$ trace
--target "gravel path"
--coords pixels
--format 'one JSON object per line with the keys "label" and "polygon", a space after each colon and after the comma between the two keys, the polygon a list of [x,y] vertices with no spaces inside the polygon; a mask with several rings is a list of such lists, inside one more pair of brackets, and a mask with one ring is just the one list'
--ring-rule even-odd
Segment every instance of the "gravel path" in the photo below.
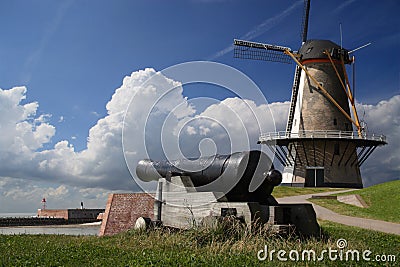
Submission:
{"label": "gravel path", "polygon": [[353,191],[356,189],[351,189],[347,190],[337,191],[318,193],[305,195],[286,197],[277,199],[278,203],[311,203],[316,211],[317,218],[351,226],[354,226],[366,229],[378,231],[386,233],[400,235],[400,224],[371,219],[355,217],[348,216],[339,214],[330,210],[310,202],[306,200],[310,198],[314,195],[328,195],[351,191]]}

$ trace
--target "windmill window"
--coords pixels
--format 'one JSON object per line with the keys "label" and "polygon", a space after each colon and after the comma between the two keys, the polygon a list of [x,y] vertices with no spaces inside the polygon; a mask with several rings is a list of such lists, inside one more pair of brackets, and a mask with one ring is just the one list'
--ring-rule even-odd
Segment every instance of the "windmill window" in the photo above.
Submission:
{"label": "windmill window", "polygon": [[335,117],[333,120],[333,125],[337,125],[337,119]]}
{"label": "windmill window", "polygon": [[309,47],[306,52],[306,54],[310,53],[312,51],[313,47]]}

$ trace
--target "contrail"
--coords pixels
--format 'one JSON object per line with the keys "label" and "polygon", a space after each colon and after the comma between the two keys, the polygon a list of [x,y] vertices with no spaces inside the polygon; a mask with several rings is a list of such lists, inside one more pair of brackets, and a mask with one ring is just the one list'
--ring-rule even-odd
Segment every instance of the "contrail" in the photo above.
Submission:
{"label": "contrail", "polygon": [[332,12],[334,13],[339,11],[351,4],[357,0],[349,0],[343,3],[334,10]]}
{"label": "contrail", "polygon": [[24,66],[24,70],[22,80],[26,82],[30,82],[32,75],[32,70],[42,55],[45,48],[48,43],[53,35],[57,30],[68,10],[73,4],[75,0],[69,0],[61,3],[49,27],[45,29],[42,37],[39,44],[33,52],[29,55],[25,61]]}
{"label": "contrail", "polygon": [[[285,10],[278,14],[273,17],[267,19],[260,24],[255,27],[250,31],[243,35],[238,39],[241,39],[250,40],[263,34],[268,31],[272,28],[291,13],[292,13],[294,9],[298,6],[302,4],[303,4],[303,0],[299,0]],[[222,56],[228,53],[233,50],[233,45],[230,45],[216,53],[212,56],[208,58],[208,60],[212,60]]]}

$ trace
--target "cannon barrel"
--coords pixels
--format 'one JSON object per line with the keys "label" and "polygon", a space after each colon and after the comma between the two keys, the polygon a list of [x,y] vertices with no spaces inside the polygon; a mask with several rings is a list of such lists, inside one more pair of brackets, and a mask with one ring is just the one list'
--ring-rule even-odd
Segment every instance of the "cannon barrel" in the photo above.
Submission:
{"label": "cannon barrel", "polygon": [[[168,175],[175,176],[189,176],[195,188],[200,188],[199,191],[209,191],[224,192],[228,201],[238,201],[266,203],[274,187],[280,184],[282,180],[282,176],[280,172],[274,169],[271,159],[264,153],[260,151],[247,151],[243,152],[238,152],[228,155],[218,155],[191,160],[158,161],[144,160],[139,161],[136,170],[137,177],[143,181],[155,181],[162,177],[166,178]],[[251,185],[252,180],[257,181],[259,186],[252,190]]]}

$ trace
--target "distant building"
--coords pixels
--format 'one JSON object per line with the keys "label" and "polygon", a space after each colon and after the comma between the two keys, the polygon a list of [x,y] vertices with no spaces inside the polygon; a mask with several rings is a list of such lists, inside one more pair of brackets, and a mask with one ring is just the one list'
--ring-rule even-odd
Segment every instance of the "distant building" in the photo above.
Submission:
{"label": "distant building", "polygon": [[55,218],[61,218],[65,219],[69,221],[81,221],[83,222],[87,220],[89,221],[97,220],[97,216],[105,211],[105,209],[48,209],[42,210],[44,209],[38,209],[37,215],[38,217]]}

